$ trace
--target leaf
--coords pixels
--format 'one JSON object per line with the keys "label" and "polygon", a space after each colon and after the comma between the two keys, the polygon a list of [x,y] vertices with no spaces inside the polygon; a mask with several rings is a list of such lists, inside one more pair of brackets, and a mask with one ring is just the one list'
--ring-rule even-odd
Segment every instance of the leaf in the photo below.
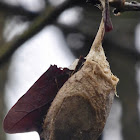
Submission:
{"label": "leaf", "polygon": [[110,17],[109,5],[108,0],[105,0],[105,6],[103,12],[103,16],[105,28],[105,32],[108,32],[112,30],[113,28],[112,23]]}
{"label": "leaf", "polygon": [[18,133],[25,132],[36,131],[40,133],[42,131],[42,127],[43,119],[47,112],[50,106],[58,91],[63,85],[67,80],[72,72],[72,71],[66,68],[63,69],[59,68],[58,69],[56,65],[52,66],[50,66],[50,68],[36,81],[33,85],[17,102],[10,110],[4,120],[3,125],[5,132],[10,133]]}
{"label": "leaf", "polygon": [[108,32],[112,30],[113,28],[110,16],[109,6],[109,2],[108,1],[110,0],[87,0],[87,2],[91,3],[97,7],[101,10],[102,10],[102,14],[104,15],[102,15],[104,20],[105,32]]}

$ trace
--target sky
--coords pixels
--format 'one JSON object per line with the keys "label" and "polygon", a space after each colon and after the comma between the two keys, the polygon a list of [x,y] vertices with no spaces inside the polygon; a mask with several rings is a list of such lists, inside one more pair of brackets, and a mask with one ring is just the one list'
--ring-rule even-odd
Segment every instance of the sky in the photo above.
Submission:
{"label": "sky", "polygon": [[3,0],[3,1],[13,5],[20,5],[24,7],[29,10],[34,11],[34,12],[37,11],[42,10],[40,9],[44,8],[44,4],[45,4],[44,0]]}

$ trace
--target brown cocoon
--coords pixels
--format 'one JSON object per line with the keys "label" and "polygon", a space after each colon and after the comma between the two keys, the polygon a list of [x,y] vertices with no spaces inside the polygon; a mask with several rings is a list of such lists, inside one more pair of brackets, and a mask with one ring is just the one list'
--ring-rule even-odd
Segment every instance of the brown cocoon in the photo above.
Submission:
{"label": "brown cocoon", "polygon": [[103,51],[102,46],[102,39],[104,35],[104,24],[102,20],[99,30],[96,37],[89,54],[88,55],[84,64],[80,70],[71,76],[68,80],[59,91],[54,100],[48,112],[44,121],[43,129],[43,133],[42,135],[45,140],[95,140],[99,137],[102,132],[106,122],[116,91],[116,87],[118,80],[118,78],[114,76],[111,72],[110,68]]}

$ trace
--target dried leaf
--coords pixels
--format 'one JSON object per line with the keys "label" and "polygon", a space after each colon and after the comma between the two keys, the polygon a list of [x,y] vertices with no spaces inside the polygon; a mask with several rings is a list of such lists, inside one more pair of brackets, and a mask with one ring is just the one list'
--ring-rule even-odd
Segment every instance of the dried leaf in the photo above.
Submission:
{"label": "dried leaf", "polygon": [[108,0],[105,0],[105,6],[103,12],[104,10],[103,15],[105,27],[105,32],[108,32],[112,30],[113,28],[113,27],[110,17],[109,5]]}
{"label": "dried leaf", "polygon": [[109,4],[108,0],[87,0],[87,2],[91,3],[97,7],[101,10],[102,10],[102,15],[104,20],[105,28],[105,32],[108,32],[112,30],[113,28],[113,27],[110,17]]}
{"label": "dried leaf", "polygon": [[17,133],[33,131],[37,131],[40,133],[42,126],[43,119],[47,112],[49,108],[51,103],[55,97],[58,91],[69,77],[72,72],[72,71],[66,68],[62,69],[58,68],[57,67],[55,64],[54,66],[50,66],[50,68],[39,78],[27,92],[27,93],[23,95],[11,109],[8,113],[4,120],[3,125],[5,132],[10,133]]}

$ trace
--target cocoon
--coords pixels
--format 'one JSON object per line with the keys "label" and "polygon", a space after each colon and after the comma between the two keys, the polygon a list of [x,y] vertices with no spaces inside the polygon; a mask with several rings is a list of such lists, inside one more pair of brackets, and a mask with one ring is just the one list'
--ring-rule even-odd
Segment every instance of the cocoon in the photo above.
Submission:
{"label": "cocoon", "polygon": [[42,137],[46,140],[95,140],[99,137],[102,132],[106,122],[106,120],[109,114],[116,90],[116,86],[118,82],[118,78],[113,75],[110,69],[109,63],[107,62],[102,46],[102,40],[104,35],[105,29],[104,20],[102,19],[99,29],[90,51],[86,58],[86,60],[79,70],[70,77],[65,83],[59,91],[56,96],[51,105],[44,121]]}

